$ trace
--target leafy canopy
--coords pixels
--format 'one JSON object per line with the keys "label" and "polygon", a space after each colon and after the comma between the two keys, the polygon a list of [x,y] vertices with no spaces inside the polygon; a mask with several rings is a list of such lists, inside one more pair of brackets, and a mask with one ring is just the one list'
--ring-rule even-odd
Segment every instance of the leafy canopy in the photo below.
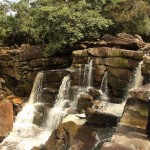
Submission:
{"label": "leafy canopy", "polygon": [[[88,40],[95,39],[99,38],[102,34],[109,33],[128,32],[126,33],[140,34],[148,38],[150,37],[150,5],[149,0],[37,0],[32,2],[25,0],[21,0],[18,2],[11,2],[7,1],[4,3],[0,2],[0,42],[4,44],[11,45],[16,44],[21,45],[22,43],[39,44],[44,44],[46,48],[45,51],[47,55],[51,55],[59,51],[59,52],[83,40]],[[12,10],[17,13],[15,15],[11,15],[10,10]]]}

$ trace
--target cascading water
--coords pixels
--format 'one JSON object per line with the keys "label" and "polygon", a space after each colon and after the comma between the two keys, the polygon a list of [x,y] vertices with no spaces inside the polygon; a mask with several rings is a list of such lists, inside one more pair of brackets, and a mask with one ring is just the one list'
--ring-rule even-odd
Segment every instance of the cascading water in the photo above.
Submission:
{"label": "cascading water", "polygon": [[43,121],[43,125],[44,126],[40,127],[33,123],[34,117],[37,110],[37,106],[43,105],[44,104],[39,101],[41,101],[42,89],[42,83],[44,72],[39,72],[41,73],[38,73],[34,83],[32,91],[30,95],[29,102],[25,104],[25,105],[22,110],[17,116],[12,131],[6,139],[1,143],[0,148],[2,150],[30,150],[35,146],[39,146],[45,143],[48,139],[53,130],[57,128],[63,117],[67,114],[67,110],[70,108],[64,108],[68,105],[69,107],[69,102],[68,97],[69,99],[70,85],[70,77],[68,76],[64,77],[62,84],[60,87],[56,102],[53,108],[48,111],[48,116],[45,120],[44,118],[45,124]]}
{"label": "cascading water", "polygon": [[14,123],[12,131],[5,140],[1,143],[0,148],[2,150],[30,150],[33,146],[37,145],[36,146],[43,144],[46,141],[48,137],[45,134],[44,129],[39,127],[35,124],[33,124],[33,120],[36,110],[36,106],[41,104],[38,102],[40,101],[42,90],[42,82],[44,73],[43,72],[39,72],[36,77],[31,94],[28,103],[26,103],[21,112],[17,115],[15,123]]}
{"label": "cascading water", "polygon": [[67,110],[69,109],[65,109],[67,104],[68,106],[69,104],[69,99],[68,101],[70,89],[70,76],[66,76],[66,78],[65,76],[62,82],[62,86],[61,84],[59,91],[56,101],[56,102],[53,108],[49,110],[46,124],[47,129],[51,132],[58,127],[59,124],[63,118],[67,113]]}
{"label": "cascading water", "polygon": [[85,64],[83,74],[83,84],[82,85],[85,89],[87,87],[88,81],[88,75],[89,65],[87,64]]}
{"label": "cascading water", "polygon": [[143,78],[141,74],[141,67],[143,63],[143,61],[141,61],[135,71],[136,77],[135,75],[135,80],[133,84],[134,84],[133,87],[138,87],[142,85]]}
{"label": "cascading water", "polygon": [[107,70],[104,74],[104,76],[103,76],[100,88],[101,94],[101,99],[106,100],[108,100],[109,99],[108,94],[108,83],[107,85],[108,81],[107,79],[108,79],[107,75],[108,76]]}
{"label": "cascading water", "polygon": [[93,73],[92,75],[93,71],[93,60],[90,60],[89,65],[88,79],[88,87],[91,87],[93,82]]}

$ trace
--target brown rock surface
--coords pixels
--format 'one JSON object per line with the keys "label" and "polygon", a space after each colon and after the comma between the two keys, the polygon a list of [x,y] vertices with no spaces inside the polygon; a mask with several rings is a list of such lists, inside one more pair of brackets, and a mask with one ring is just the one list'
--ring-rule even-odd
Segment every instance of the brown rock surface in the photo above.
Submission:
{"label": "brown rock surface", "polygon": [[0,138],[2,139],[9,134],[13,126],[13,106],[11,102],[9,101],[2,100],[1,102],[0,100]]}
{"label": "brown rock surface", "polygon": [[148,98],[150,97],[150,84],[148,84],[138,87],[136,87],[131,89],[130,92],[132,98],[142,100],[148,102]]}
{"label": "brown rock surface", "polygon": [[117,37],[107,34],[102,37],[102,41],[103,39],[108,45],[117,47],[122,48],[131,49],[136,50],[145,46],[145,44],[141,38],[141,37],[137,35],[138,36],[134,36],[124,33],[121,33],[117,34]]}
{"label": "brown rock surface", "polygon": [[99,47],[97,48],[90,48],[88,49],[88,53],[93,56],[102,57],[102,58],[105,57],[103,58],[114,57],[118,57],[131,58],[139,60],[142,60],[143,54],[144,53],[140,51],[136,51],[121,49],[115,48],[103,47]]}
{"label": "brown rock surface", "polygon": [[67,149],[76,150],[85,150],[92,149],[98,141],[96,137],[97,136],[96,129],[92,128],[88,126],[82,126],[78,125],[73,122],[68,122],[60,125],[57,130],[54,131],[49,139],[46,143],[45,148],[47,150],[69,150]]}

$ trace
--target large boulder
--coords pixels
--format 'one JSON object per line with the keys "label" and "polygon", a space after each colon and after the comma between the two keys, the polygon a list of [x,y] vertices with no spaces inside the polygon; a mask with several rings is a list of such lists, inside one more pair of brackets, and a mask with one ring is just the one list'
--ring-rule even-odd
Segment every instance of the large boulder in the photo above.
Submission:
{"label": "large boulder", "polygon": [[58,129],[54,131],[49,139],[46,143],[45,148],[45,150],[66,150],[70,149],[79,150],[85,150],[92,149],[98,141],[97,136],[96,129],[92,128],[89,126],[82,126],[78,125],[73,122],[68,122],[61,124],[58,128]]}
{"label": "large boulder", "polygon": [[107,112],[105,113],[106,112],[102,112],[102,113],[98,111],[93,109],[94,108],[88,108],[86,112],[86,117],[88,124],[95,126],[102,127],[111,127],[116,126],[118,122],[118,118],[115,116],[111,114],[107,114]]}
{"label": "large boulder", "polygon": [[132,88],[130,91],[131,97],[135,99],[142,100],[148,102],[148,100],[150,96],[150,84],[148,84],[138,87]]}
{"label": "large boulder", "polygon": [[9,134],[12,129],[13,125],[13,106],[12,102],[11,102],[7,100],[3,100],[1,101],[0,102],[0,141],[1,141]]}
{"label": "large boulder", "polygon": [[46,82],[47,82],[47,84],[52,82],[56,82],[60,83],[64,77],[68,75],[70,72],[66,70],[47,70],[44,75],[44,77],[43,81]]}
{"label": "large boulder", "polygon": [[145,44],[142,39],[139,35],[134,36],[124,33],[118,33],[116,37],[108,34],[104,35],[101,39],[105,41],[108,44],[106,45],[118,47],[120,48],[131,49],[136,50],[140,48],[144,47]]}
{"label": "large boulder", "polygon": [[129,82],[126,80],[122,80],[118,78],[114,78],[114,77],[108,74],[108,85],[114,89],[119,91],[123,91],[123,93],[126,89]]}
{"label": "large boulder", "polygon": [[92,106],[93,104],[92,103],[93,97],[90,95],[85,93],[81,93],[78,97],[77,109],[80,114],[81,112],[86,110],[87,108]]}
{"label": "large boulder", "polygon": [[108,72],[109,72],[114,76],[119,79],[124,80],[130,81],[129,80],[130,78],[132,74],[132,73],[133,72],[128,69],[124,69],[120,68],[112,67],[107,66],[107,68]]}

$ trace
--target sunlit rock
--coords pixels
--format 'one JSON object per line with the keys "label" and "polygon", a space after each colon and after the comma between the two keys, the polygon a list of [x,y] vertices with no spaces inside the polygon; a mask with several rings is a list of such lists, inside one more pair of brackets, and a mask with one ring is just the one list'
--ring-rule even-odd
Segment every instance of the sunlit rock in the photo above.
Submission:
{"label": "sunlit rock", "polygon": [[90,95],[85,93],[81,93],[78,97],[77,109],[80,114],[81,112],[86,110],[87,108],[92,106],[93,104],[92,103],[93,97]]}
{"label": "sunlit rock", "polygon": [[125,33],[120,33],[116,35],[118,36],[117,37],[107,34],[102,37],[102,41],[103,39],[107,44],[108,45],[117,47],[122,48],[131,49],[136,50],[142,47],[144,47],[145,44],[142,39],[139,35],[135,36],[130,35]]}
{"label": "sunlit rock", "polygon": [[131,96],[133,99],[137,99],[142,100],[148,102],[148,100],[150,96],[150,84],[148,84],[138,87],[132,88],[130,91]]}
{"label": "sunlit rock", "polygon": [[2,100],[1,102],[0,100],[0,141],[2,141],[4,137],[8,135],[12,129],[13,125],[13,104],[9,101]]}

